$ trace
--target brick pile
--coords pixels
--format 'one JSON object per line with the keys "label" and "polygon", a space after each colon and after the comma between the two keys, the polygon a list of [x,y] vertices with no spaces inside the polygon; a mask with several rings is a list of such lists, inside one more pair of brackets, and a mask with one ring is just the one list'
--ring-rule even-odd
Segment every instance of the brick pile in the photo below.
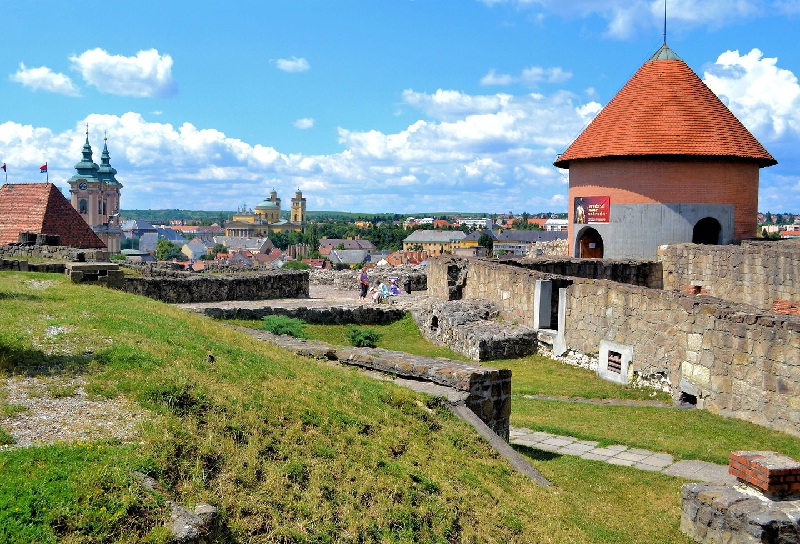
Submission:
{"label": "brick pile", "polygon": [[789,457],[772,451],[740,451],[731,453],[729,457],[729,473],[736,476],[738,480],[754,487],[771,497],[784,497],[796,495],[800,495],[800,462]]}

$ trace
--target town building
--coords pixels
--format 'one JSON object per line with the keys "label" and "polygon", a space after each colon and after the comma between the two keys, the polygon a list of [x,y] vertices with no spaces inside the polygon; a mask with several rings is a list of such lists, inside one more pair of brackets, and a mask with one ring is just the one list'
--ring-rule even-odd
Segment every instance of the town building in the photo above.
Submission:
{"label": "town building", "polygon": [[101,156],[101,164],[97,165],[93,161],[87,126],[85,143],[82,152],[82,160],[75,165],[77,172],[66,182],[70,185],[71,203],[73,207],[103,242],[110,253],[120,253],[122,230],[119,221],[120,200],[122,185],[116,178],[117,170],[111,166],[106,137],[104,137],[104,146]]}
{"label": "town building", "polygon": [[697,75],[665,43],[633,76],[588,126],[555,162],[555,166],[569,170],[568,218],[569,254],[576,257],[655,259],[660,245],[683,243],[725,244],[755,236],[760,168],[778,163]]}
{"label": "town building", "polygon": [[229,237],[254,238],[267,237],[272,233],[279,233],[302,232],[306,223],[306,200],[299,189],[295,192],[295,197],[291,199],[290,217],[288,221],[281,218],[281,199],[277,196],[277,192],[273,189],[270,194],[269,198],[261,202],[252,211],[243,209],[236,213],[231,220],[225,224],[225,235]]}
{"label": "town building", "polygon": [[463,231],[416,230],[409,236],[403,240],[403,250],[411,250],[424,251],[430,256],[437,256],[445,253],[452,254],[459,243],[466,235]]}

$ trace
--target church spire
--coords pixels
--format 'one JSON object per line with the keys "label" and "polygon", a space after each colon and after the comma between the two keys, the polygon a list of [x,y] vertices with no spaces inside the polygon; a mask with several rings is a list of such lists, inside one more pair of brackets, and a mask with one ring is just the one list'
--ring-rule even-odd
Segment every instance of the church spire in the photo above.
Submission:
{"label": "church spire", "polygon": [[110,156],[107,145],[107,132],[104,132],[104,146],[101,155],[101,163],[98,169],[98,177],[110,184],[119,184],[115,177],[117,170],[110,165]]}

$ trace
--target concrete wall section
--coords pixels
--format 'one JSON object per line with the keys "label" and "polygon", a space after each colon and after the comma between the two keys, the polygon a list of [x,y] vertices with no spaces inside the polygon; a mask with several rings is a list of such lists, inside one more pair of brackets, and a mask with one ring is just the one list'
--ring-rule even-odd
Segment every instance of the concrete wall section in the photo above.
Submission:
{"label": "concrete wall section", "polygon": [[678,244],[692,242],[694,226],[702,219],[709,217],[716,219],[722,225],[720,243],[727,244],[733,242],[734,220],[734,209],[733,205],[709,204],[616,204],[611,200],[610,223],[594,223],[587,225],[574,225],[572,231],[573,257],[578,257],[578,241],[586,228],[594,228],[603,239],[604,250],[603,259],[656,259],[659,245]]}

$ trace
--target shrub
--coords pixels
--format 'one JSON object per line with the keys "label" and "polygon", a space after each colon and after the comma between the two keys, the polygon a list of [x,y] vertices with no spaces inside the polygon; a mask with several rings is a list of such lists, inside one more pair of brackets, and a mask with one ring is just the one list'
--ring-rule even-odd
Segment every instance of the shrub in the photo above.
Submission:
{"label": "shrub", "polygon": [[304,329],[305,322],[299,319],[276,315],[271,315],[263,317],[262,329],[277,335],[287,335],[298,338],[305,338],[306,336]]}
{"label": "shrub", "polygon": [[281,269],[292,270],[310,270],[311,266],[298,260],[291,260],[284,263],[281,267]]}
{"label": "shrub", "polygon": [[377,343],[380,339],[380,334],[373,329],[362,329],[352,326],[348,327],[347,336],[352,346],[359,347],[368,347],[373,348],[377,346]]}

